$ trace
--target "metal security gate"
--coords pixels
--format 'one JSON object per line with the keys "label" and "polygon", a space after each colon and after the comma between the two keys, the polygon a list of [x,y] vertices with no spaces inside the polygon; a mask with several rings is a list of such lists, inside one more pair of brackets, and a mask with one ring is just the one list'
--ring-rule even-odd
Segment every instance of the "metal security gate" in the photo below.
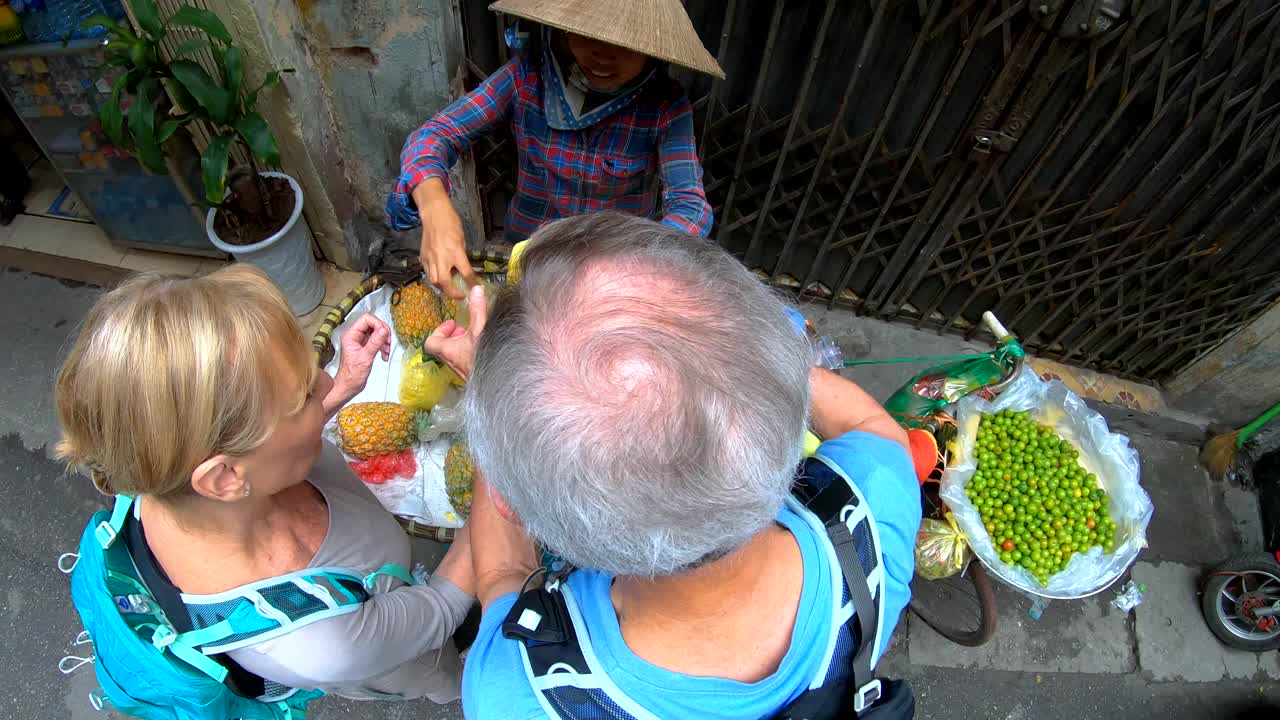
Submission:
{"label": "metal security gate", "polygon": [[[689,0],[690,15],[729,76],[724,82],[689,77],[709,195],[715,208],[718,242],[782,286],[869,314],[967,334],[975,333],[981,311],[992,308],[1038,353],[1128,376],[1163,380],[1208,351],[1280,297],[1280,0],[1074,0],[1011,1]],[[514,167],[510,144],[500,140],[480,148],[480,177],[493,217],[501,217]],[[466,19],[474,72],[480,75],[498,64],[493,18],[472,14]]]}

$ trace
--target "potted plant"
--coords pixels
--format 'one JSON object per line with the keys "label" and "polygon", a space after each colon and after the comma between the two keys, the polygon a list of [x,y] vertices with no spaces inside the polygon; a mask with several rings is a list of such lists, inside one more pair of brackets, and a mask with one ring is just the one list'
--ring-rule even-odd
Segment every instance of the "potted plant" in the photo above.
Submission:
{"label": "potted plant", "polygon": [[[103,129],[115,144],[132,152],[149,171],[166,173],[165,157],[176,135],[194,120],[204,121],[212,137],[199,156],[203,189],[198,202],[207,208],[206,231],[214,247],[261,268],[283,290],[295,313],[302,316],[316,307],[324,296],[324,282],[312,253],[312,235],[302,215],[303,194],[298,182],[286,174],[262,169],[279,165],[279,150],[269,126],[256,108],[260,94],[279,82],[282,71],[273,70],[253,89],[245,87],[244,54],[219,18],[207,10],[184,5],[166,19],[161,18],[155,0],[132,0],[131,4],[140,33],[103,15],[91,18],[84,23],[108,28],[107,62],[124,69],[99,113]],[[198,30],[197,35],[179,45],[166,61],[159,44],[176,27]],[[207,50],[217,70],[212,74],[190,57]],[[235,148],[243,148],[247,163],[229,172]]]}

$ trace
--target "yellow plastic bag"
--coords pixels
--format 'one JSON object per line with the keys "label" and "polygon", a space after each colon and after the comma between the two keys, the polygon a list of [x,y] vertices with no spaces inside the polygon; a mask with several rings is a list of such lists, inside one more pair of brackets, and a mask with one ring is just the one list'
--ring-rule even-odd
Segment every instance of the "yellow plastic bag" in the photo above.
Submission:
{"label": "yellow plastic bag", "polygon": [[952,513],[948,510],[945,521],[929,518],[923,520],[918,533],[915,549],[915,573],[926,579],[935,580],[953,575],[963,570],[972,555],[965,534],[959,528]]}
{"label": "yellow plastic bag", "polygon": [[429,411],[441,401],[452,383],[460,379],[453,370],[436,358],[420,350],[408,356],[402,370],[399,392],[400,403],[414,410],[421,411]]}

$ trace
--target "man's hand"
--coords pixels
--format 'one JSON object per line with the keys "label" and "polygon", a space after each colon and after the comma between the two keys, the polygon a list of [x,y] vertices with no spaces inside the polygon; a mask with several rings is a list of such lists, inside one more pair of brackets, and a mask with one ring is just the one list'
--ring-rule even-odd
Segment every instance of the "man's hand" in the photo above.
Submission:
{"label": "man's hand", "polygon": [[334,378],[333,387],[324,399],[325,410],[330,416],[364,389],[376,358],[381,355],[384,361],[389,359],[391,330],[385,322],[371,314],[365,313],[343,333],[340,345],[340,366]]}
{"label": "man's hand", "polygon": [[476,346],[487,322],[487,299],[484,286],[476,285],[470,289],[468,304],[471,324],[469,328],[458,325],[455,320],[447,320],[435,329],[424,342],[424,350],[442,360],[460,376],[464,381],[468,380],[473,366]]}
{"label": "man's hand", "polygon": [[471,286],[478,282],[467,255],[461,218],[455,210],[442,182],[436,178],[431,178],[418,185],[413,192],[414,200],[419,209],[422,228],[420,259],[428,281],[449,297],[457,299],[464,297],[464,291],[453,283],[453,275],[455,271]]}

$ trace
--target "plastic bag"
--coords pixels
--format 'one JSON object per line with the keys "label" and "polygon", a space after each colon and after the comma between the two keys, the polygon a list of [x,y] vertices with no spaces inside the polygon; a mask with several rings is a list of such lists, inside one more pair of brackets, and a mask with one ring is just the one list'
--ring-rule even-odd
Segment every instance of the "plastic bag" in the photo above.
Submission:
{"label": "plastic bag", "polygon": [[923,427],[931,416],[945,406],[999,381],[1005,376],[1014,356],[1021,356],[1022,349],[1014,342],[1001,347],[997,352],[978,357],[931,366],[918,374],[885,401],[884,407],[900,424],[909,429]]}
{"label": "plastic bag", "polygon": [[453,435],[461,433],[462,429],[463,414],[461,408],[442,405],[438,405],[428,414],[428,428],[420,433],[420,442],[431,442],[444,435]]}
{"label": "plastic bag", "polygon": [[433,356],[420,350],[406,356],[402,369],[398,396],[399,402],[407,407],[420,411],[429,411],[440,403],[453,385],[457,376],[452,369]]}
{"label": "plastic bag", "polygon": [[1143,602],[1143,595],[1146,589],[1145,584],[1140,584],[1130,580],[1122,589],[1115,592],[1111,604],[1122,612],[1129,613],[1135,608]]}
{"label": "plastic bag", "polygon": [[929,580],[936,580],[953,575],[964,569],[971,557],[971,552],[965,535],[957,525],[953,513],[947,512],[945,521],[931,518],[923,519],[918,533],[915,548],[915,574]]}
{"label": "plastic bag", "polygon": [[[940,494],[954,513],[960,529],[967,534],[972,551],[1000,579],[1029,594],[1054,599],[1075,599],[1095,594],[1113,583],[1135,560],[1146,543],[1146,532],[1154,507],[1140,484],[1139,457],[1125,436],[1110,432],[1105,420],[1059,381],[1044,382],[1025,365],[1013,382],[993,402],[973,394],[959,402],[956,415],[958,425],[957,452],[950,467],[944,472]],[[979,513],[963,490],[975,472],[974,449],[976,435],[982,416],[1005,409],[1028,411],[1036,422],[1051,426],[1057,434],[1079,450],[1081,465],[1096,476],[1109,497],[1109,512],[1117,527],[1117,541],[1111,553],[1103,553],[1099,546],[1072,557],[1065,569],[1051,577],[1047,587],[1041,585],[1026,569],[1002,563]]]}

